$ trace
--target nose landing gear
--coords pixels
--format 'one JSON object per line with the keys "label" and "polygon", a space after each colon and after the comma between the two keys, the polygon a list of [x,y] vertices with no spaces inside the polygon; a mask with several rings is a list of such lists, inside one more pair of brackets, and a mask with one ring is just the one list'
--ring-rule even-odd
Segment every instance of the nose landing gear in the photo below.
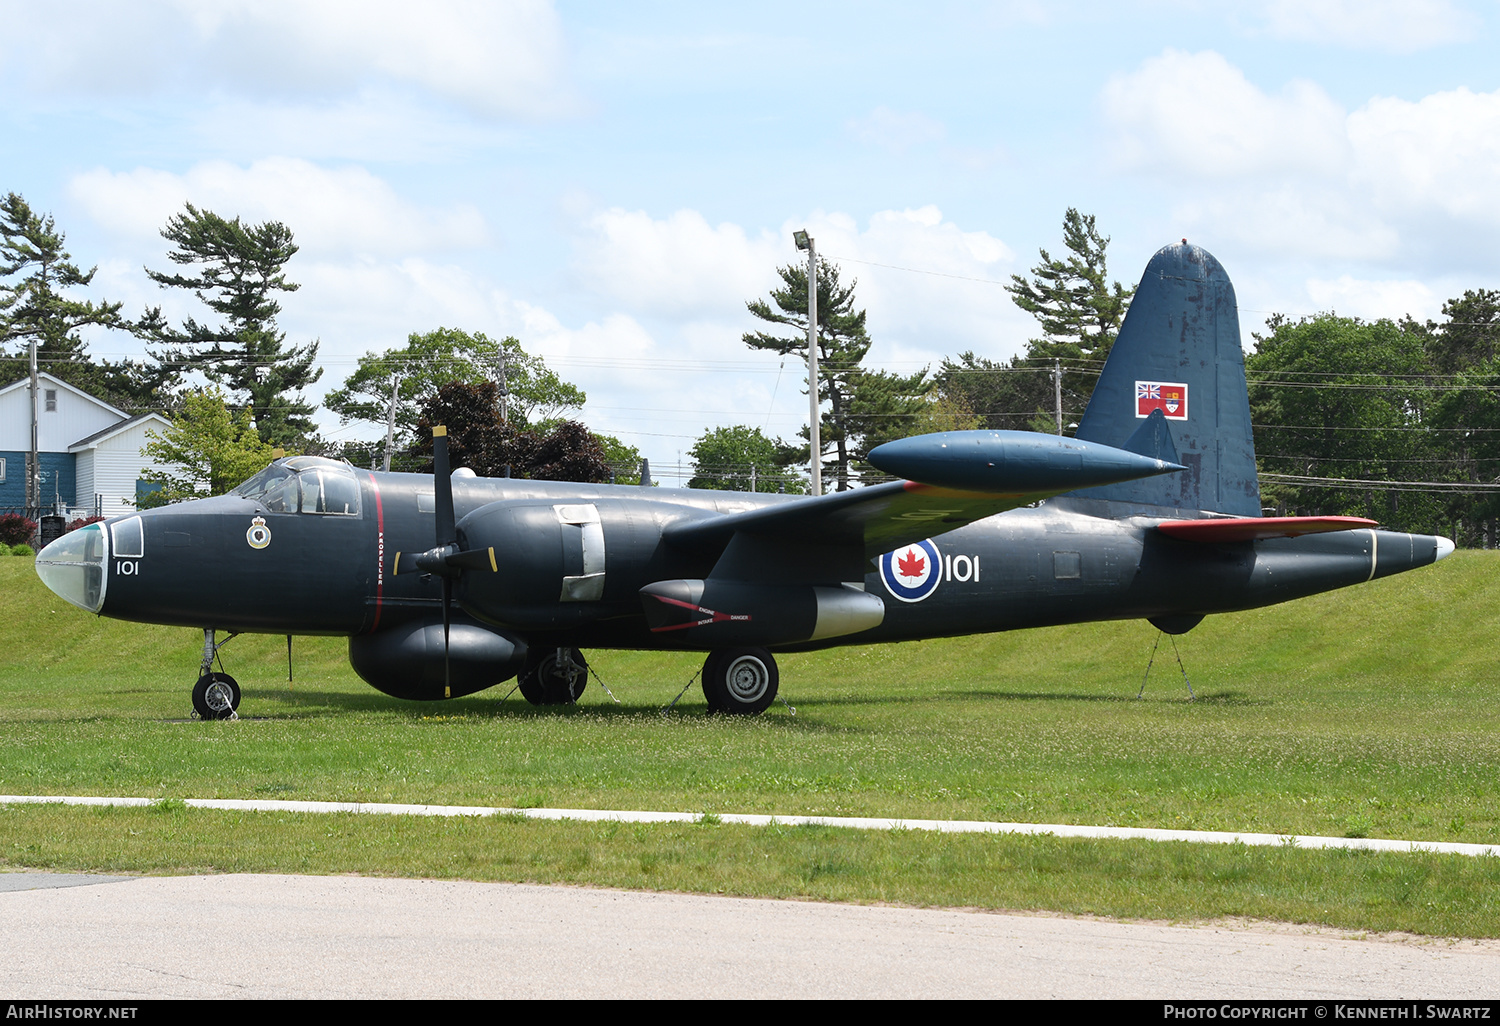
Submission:
{"label": "nose landing gear", "polygon": [[214,720],[237,719],[237,708],[241,699],[241,689],[233,677],[221,671],[215,673],[211,668],[219,650],[238,634],[233,632],[221,642],[215,642],[215,629],[205,627],[203,657],[200,669],[200,676],[192,691],[192,700],[195,713],[202,720]]}

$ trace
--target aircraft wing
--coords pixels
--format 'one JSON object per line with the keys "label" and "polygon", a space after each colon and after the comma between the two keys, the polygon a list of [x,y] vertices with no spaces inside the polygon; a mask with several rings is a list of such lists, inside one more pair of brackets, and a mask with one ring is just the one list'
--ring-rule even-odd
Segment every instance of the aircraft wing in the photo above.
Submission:
{"label": "aircraft wing", "polygon": [[736,533],[794,537],[799,543],[835,546],[859,545],[866,557],[876,556],[904,544],[949,531],[1003,511],[1025,505],[1046,495],[973,493],[906,481],[896,481],[709,519],[689,521],[667,528],[665,539],[675,545],[702,550],[721,550]]}
{"label": "aircraft wing", "polygon": [[857,547],[865,559],[1005,511],[1078,488],[1182,470],[1180,466],[1100,444],[1058,436],[1012,431],[966,431],[917,436],[880,445],[869,454],[869,461],[878,468],[908,479],[779,504],[771,507],[682,523],[668,528],[664,535],[670,544],[705,551],[721,551],[737,534],[784,540],[804,546]]}
{"label": "aircraft wing", "polygon": [[1180,540],[1204,543],[1222,543],[1258,540],[1377,527],[1377,522],[1366,518],[1342,516],[1309,517],[1216,518],[1178,521],[1166,521],[1155,525],[1159,532]]}

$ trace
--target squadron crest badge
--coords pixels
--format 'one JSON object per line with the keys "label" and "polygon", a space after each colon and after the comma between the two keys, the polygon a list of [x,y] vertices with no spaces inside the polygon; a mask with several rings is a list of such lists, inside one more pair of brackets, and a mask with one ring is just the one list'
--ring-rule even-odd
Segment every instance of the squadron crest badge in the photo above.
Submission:
{"label": "squadron crest badge", "polygon": [[266,548],[271,542],[271,533],[263,517],[257,516],[253,518],[251,527],[246,531],[246,540],[250,547],[258,550]]}

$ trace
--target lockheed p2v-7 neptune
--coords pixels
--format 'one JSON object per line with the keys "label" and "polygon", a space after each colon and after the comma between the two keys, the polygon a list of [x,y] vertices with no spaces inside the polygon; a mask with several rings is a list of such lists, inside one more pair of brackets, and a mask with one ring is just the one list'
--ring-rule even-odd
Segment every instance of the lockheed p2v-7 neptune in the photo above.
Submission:
{"label": "lockheed p2v-7 neptune", "polygon": [[710,711],[760,713],[777,697],[776,653],[1139,617],[1174,635],[1189,630],[1207,615],[1259,607],[1370,580],[1435,562],[1454,549],[1445,538],[1381,531],[1373,521],[1344,517],[1262,516],[1234,289],[1215,257],[1186,243],[1165,247],[1150,261],[1074,438],[1014,431],[967,431],[915,436],[878,446],[868,460],[898,480],[818,497],[481,478],[447,466],[446,437],[434,431],[435,475],[380,473],[317,457],[282,457],[228,494],[117,517],[64,535],[38,554],[37,571],[54,593],[91,612],[127,620],[202,629],[206,644],[193,704],[205,719],[232,716],[241,694],[233,679],[211,669],[219,632],[347,636],[352,668],[373,687],[401,699],[438,700],[469,694],[518,677],[522,695],[537,705],[575,701],[587,681],[587,648],[678,649],[704,653],[702,685]]}

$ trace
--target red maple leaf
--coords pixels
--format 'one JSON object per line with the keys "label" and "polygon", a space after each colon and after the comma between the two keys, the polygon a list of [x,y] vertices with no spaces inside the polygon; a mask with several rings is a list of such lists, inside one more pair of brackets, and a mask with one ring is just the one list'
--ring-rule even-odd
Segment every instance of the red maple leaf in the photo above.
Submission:
{"label": "red maple leaf", "polygon": [[915,549],[910,549],[908,553],[898,559],[898,570],[901,575],[907,577],[917,577],[921,575],[925,567],[925,562]]}

